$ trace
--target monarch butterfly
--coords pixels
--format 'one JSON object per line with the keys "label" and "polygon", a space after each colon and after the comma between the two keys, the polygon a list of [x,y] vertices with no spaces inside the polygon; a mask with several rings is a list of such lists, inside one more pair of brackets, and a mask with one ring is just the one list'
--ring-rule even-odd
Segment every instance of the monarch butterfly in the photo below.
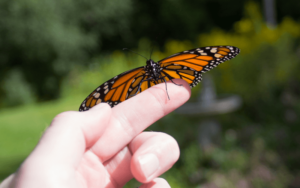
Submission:
{"label": "monarch butterfly", "polygon": [[102,102],[107,103],[112,107],[153,86],[170,80],[175,84],[171,79],[182,79],[188,82],[191,88],[195,86],[202,80],[202,73],[208,71],[227,60],[234,58],[240,52],[239,48],[231,46],[212,46],[208,47],[203,47],[185,51],[177,53],[155,63],[152,59],[147,60],[145,66],[139,67],[120,74],[109,80],[95,89],[82,103],[78,111],[85,111]]}

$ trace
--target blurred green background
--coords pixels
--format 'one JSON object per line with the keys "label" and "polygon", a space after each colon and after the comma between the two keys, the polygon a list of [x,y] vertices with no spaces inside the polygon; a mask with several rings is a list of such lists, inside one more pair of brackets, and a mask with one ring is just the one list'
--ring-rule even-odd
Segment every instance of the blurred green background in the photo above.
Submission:
{"label": "blurred green background", "polygon": [[[89,93],[105,81],[131,68],[145,65],[145,60],[141,57],[121,50],[124,46],[148,57],[153,46],[154,50],[152,58],[157,61],[174,53],[202,46],[223,45],[232,45],[241,48],[241,54],[210,72],[216,86],[217,94],[236,94],[242,97],[243,105],[235,112],[209,117],[220,122],[222,129],[218,137],[219,141],[204,150],[200,148],[198,141],[199,122],[207,117],[184,116],[172,113],[151,126],[149,130],[166,132],[177,140],[181,149],[181,157],[172,169],[163,175],[173,188],[181,187],[202,188],[248,188],[252,187],[296,188],[300,187],[300,97],[300,3],[296,0],[276,0],[272,8],[270,0],[259,1],[233,0],[169,0],[163,1],[155,0],[149,1],[127,0],[15,0],[13,1],[0,1],[0,161],[0,181],[15,171],[36,145],[40,137],[56,114],[69,110],[78,110],[80,104]],[[193,91],[191,101],[195,101],[201,89],[201,83]],[[139,183],[131,180],[125,187],[138,187]],[[268,17],[268,10],[274,10],[274,16]]]}

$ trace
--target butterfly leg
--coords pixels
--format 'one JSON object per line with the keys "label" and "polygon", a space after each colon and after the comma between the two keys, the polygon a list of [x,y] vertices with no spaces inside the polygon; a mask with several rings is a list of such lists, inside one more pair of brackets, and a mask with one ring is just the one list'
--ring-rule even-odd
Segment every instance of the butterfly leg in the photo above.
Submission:
{"label": "butterfly leg", "polygon": [[169,100],[170,100],[170,99],[167,88],[167,83],[165,78],[163,77],[162,79],[164,80],[166,88],[167,95]]}
{"label": "butterfly leg", "polygon": [[170,81],[174,84],[178,86],[182,86],[182,84],[175,84],[177,83],[173,82],[173,78],[172,78],[168,76],[165,76],[160,78],[162,79],[166,77],[169,78]]}
{"label": "butterfly leg", "polygon": [[135,94],[129,96],[133,96],[137,95],[137,94],[139,91],[141,87],[141,85],[144,81],[148,81],[152,79],[152,77],[145,80],[142,80],[139,84],[139,86]]}
{"label": "butterfly leg", "polygon": [[182,86],[182,84],[175,84],[177,83],[173,82],[173,79],[170,79],[172,83],[178,86]]}
{"label": "butterfly leg", "polygon": [[137,95],[138,91],[139,92],[142,82],[141,83],[140,81],[139,86],[135,94],[131,95],[129,96],[132,97],[134,96]]}

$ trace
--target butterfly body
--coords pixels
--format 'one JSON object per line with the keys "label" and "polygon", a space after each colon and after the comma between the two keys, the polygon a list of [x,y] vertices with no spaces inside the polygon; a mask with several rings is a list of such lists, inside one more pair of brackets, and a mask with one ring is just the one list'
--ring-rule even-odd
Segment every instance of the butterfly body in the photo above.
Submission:
{"label": "butterfly body", "polygon": [[155,62],[151,59],[150,59],[146,61],[146,66],[144,68],[146,72],[147,73],[145,74],[150,76],[150,79],[152,79],[156,81],[159,81],[157,80],[161,79],[161,75],[160,74],[161,68],[158,63]]}
{"label": "butterfly body", "polygon": [[102,102],[108,103],[112,107],[130,98],[155,85],[174,79],[183,79],[189,83],[190,87],[195,87],[202,79],[202,74],[205,72],[210,70],[223,62],[235,57],[240,52],[239,48],[231,46],[213,46],[209,47],[203,47],[185,51],[175,54],[157,62],[157,63],[150,59],[146,61],[146,65],[144,66],[133,69],[120,74],[109,80],[97,88],[83,101],[78,111],[85,111]]}

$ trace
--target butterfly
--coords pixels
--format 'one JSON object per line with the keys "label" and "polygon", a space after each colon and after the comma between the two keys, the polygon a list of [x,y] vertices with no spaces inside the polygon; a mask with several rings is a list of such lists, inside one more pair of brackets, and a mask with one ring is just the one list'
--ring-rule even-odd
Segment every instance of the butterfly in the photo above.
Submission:
{"label": "butterfly", "polygon": [[171,79],[184,79],[191,87],[195,87],[202,79],[202,73],[206,72],[220,64],[235,57],[240,52],[239,48],[232,46],[211,46],[209,47],[203,47],[185,51],[177,53],[155,63],[152,59],[147,60],[145,66],[139,67],[122,73],[107,81],[98,87],[84,100],[80,106],[79,111],[85,111],[100,103],[107,103],[112,107],[142,92],[151,87],[160,83],[165,83],[170,80],[175,84]]}

